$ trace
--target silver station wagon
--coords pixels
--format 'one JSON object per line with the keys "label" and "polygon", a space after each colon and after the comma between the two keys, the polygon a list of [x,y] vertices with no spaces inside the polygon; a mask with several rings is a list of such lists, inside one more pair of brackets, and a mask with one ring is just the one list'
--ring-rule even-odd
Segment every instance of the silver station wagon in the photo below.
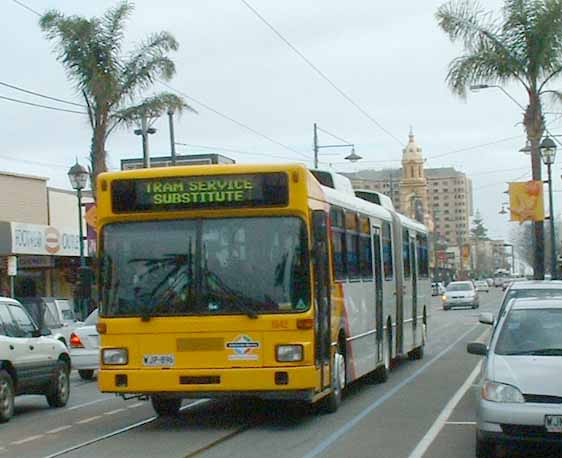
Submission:
{"label": "silver station wagon", "polygon": [[[562,445],[562,298],[542,298],[538,299],[516,299],[509,302],[506,312],[499,322],[488,347],[482,343],[470,343],[467,349],[469,353],[484,355],[477,411],[477,457],[495,457],[497,445],[501,443],[528,442],[552,442]],[[480,322],[492,325],[494,321],[492,314],[486,313],[480,316]]]}

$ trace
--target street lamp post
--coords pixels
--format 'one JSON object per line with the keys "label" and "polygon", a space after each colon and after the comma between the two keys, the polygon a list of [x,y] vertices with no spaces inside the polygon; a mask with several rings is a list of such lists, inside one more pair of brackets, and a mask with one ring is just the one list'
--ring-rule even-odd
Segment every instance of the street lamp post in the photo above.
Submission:
{"label": "street lamp post", "polygon": [[[543,221],[533,221],[534,241],[534,258],[533,262],[534,278],[538,280],[544,280],[544,226]],[[524,150],[530,151],[531,161],[532,179],[538,181],[542,181],[541,175],[540,152],[540,139],[541,133],[538,138],[535,136],[531,137],[527,131],[527,144]],[[495,88],[500,90],[524,112],[525,117],[528,110],[512,96],[502,86],[491,84],[476,84],[469,87],[473,91],[491,88]],[[543,124],[543,128],[548,134],[548,130]]]}
{"label": "street lamp post", "polygon": [[549,194],[549,208],[550,216],[549,220],[550,226],[551,260],[551,279],[557,279],[556,239],[555,234],[555,221],[554,223],[555,215],[553,205],[553,195],[552,182],[551,165],[555,162],[556,152],[556,145],[552,139],[548,136],[543,139],[540,145],[540,154],[543,162],[547,167],[547,171]]}
{"label": "street lamp post", "polygon": [[83,283],[90,280],[87,270],[85,258],[84,254],[82,208],[82,191],[87,185],[89,174],[88,170],[77,162],[68,170],[68,175],[72,188],[77,192],[78,208],[79,247],[80,262],[79,279],[80,288],[78,298],[78,308],[82,318],[86,317],[85,305],[87,305],[85,302],[84,291],[88,290],[88,286]]}
{"label": "street lamp post", "polygon": [[321,147],[318,143],[318,131],[319,129],[316,123],[314,123],[313,143],[314,153],[314,168],[318,169],[318,162],[319,149],[324,148],[332,148],[351,147],[351,153],[344,159],[354,163],[362,159],[362,157],[355,153],[355,145],[350,143],[342,144],[322,145]]}

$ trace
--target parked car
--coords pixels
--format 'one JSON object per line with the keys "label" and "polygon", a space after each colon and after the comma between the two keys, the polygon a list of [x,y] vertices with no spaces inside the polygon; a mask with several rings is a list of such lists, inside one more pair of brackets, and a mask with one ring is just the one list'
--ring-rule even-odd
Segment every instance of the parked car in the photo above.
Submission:
{"label": "parked car", "polygon": [[66,299],[47,297],[28,297],[19,299],[21,303],[32,317],[37,325],[41,328],[46,327],[51,330],[54,337],[66,345],[68,344],[72,331],[83,323],[76,320],[74,314],[70,301]]}
{"label": "parked car", "polygon": [[431,286],[432,286],[432,296],[439,296],[444,294],[445,292],[445,287],[444,287],[442,282],[433,282]]}
{"label": "parked car", "polygon": [[451,282],[446,288],[445,294],[442,297],[442,302],[443,310],[448,310],[454,307],[469,306],[475,309],[479,307],[479,298],[478,293],[473,284],[472,281],[459,281],[455,282]]}
{"label": "parked car", "polygon": [[523,281],[513,282],[504,294],[498,313],[498,320],[502,317],[509,302],[514,299],[521,298],[554,298],[558,297],[562,298],[562,281],[537,281]]}
{"label": "parked car", "polygon": [[99,369],[99,335],[96,329],[96,324],[98,320],[98,309],[95,309],[87,318],[83,325],[75,329],[69,338],[72,363],[72,368],[78,370],[79,376],[86,381],[92,379],[96,370]]}
{"label": "parked car", "polygon": [[487,293],[489,292],[489,286],[486,280],[479,280],[474,283],[475,287],[478,292],[483,291]]}
{"label": "parked car", "polygon": [[42,394],[46,396],[48,404],[52,407],[62,407],[66,405],[69,397],[70,389],[69,377],[70,365],[70,356],[65,345],[52,337],[49,329],[38,327],[22,305],[15,299],[0,297],[0,422],[8,422],[13,415],[16,396],[26,394]]}
{"label": "parked car", "polygon": [[[478,385],[479,390],[477,414],[476,457],[492,458],[496,456],[497,443],[537,442],[544,443],[551,442],[562,445],[562,386],[559,381],[562,370],[562,299],[543,299],[516,299],[509,302],[504,316],[500,319],[489,346],[483,343],[470,343],[466,349],[470,353],[484,356],[482,375]],[[491,325],[495,322],[491,313],[481,315],[480,322]]]}

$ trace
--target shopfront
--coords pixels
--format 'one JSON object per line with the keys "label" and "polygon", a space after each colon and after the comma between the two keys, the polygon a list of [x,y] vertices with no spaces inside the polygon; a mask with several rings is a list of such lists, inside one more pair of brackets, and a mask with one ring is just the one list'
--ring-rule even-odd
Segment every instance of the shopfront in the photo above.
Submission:
{"label": "shopfront", "polygon": [[10,222],[0,222],[0,256],[3,262],[0,263],[0,289],[2,295],[21,297],[51,296],[72,298],[77,271],[79,265],[80,243],[78,231],[73,229],[44,225]]}

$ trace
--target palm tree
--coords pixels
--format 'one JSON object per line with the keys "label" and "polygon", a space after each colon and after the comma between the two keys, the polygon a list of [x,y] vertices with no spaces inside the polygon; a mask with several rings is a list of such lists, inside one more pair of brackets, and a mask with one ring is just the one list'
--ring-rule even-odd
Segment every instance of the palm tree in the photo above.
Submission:
{"label": "palm tree", "polygon": [[[506,0],[500,17],[484,10],[473,0],[453,0],[441,6],[436,14],[439,25],[452,42],[460,41],[465,49],[465,53],[450,63],[447,80],[452,92],[464,98],[470,85],[491,84],[500,86],[510,83],[516,83],[523,86],[528,96],[528,103],[523,116],[523,123],[531,149],[532,179],[541,180],[540,142],[545,130],[542,107],[544,94],[559,94],[548,86],[562,73],[562,0]],[[544,279],[544,231],[542,222],[534,222],[535,255],[534,262],[534,274],[537,279]]]}
{"label": "palm tree", "polygon": [[151,34],[129,54],[122,51],[125,33],[125,24],[135,6],[127,0],[122,0],[118,5],[108,10],[102,17],[89,19],[77,16],[67,16],[55,10],[48,11],[40,19],[40,27],[50,41],[54,41],[58,60],[63,64],[70,79],[84,98],[92,132],[90,151],[90,169],[93,189],[97,175],[107,170],[105,143],[109,135],[120,125],[130,126],[144,117],[154,119],[169,110],[180,113],[185,110],[192,110],[181,97],[164,92],[142,99],[142,93],[150,89],[158,79],[168,81],[175,75],[175,64],[167,55],[178,48],[178,43],[172,35],[166,32]]}

